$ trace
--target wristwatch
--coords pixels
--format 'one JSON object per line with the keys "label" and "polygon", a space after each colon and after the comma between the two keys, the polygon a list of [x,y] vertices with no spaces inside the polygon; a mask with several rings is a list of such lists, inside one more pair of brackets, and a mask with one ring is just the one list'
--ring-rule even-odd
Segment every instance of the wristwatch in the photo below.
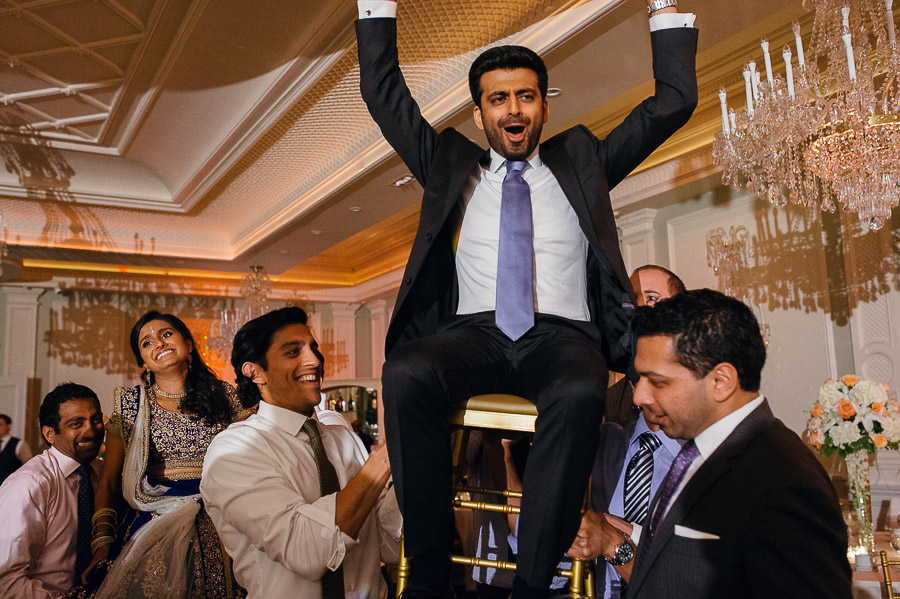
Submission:
{"label": "wristwatch", "polygon": [[652,15],[653,13],[668,7],[677,7],[677,3],[676,0],[655,0],[648,5],[648,15]]}
{"label": "wristwatch", "polygon": [[632,561],[635,555],[635,547],[630,537],[623,532],[624,539],[622,543],[616,546],[614,556],[613,558],[604,557],[608,563],[614,566],[622,566]]}

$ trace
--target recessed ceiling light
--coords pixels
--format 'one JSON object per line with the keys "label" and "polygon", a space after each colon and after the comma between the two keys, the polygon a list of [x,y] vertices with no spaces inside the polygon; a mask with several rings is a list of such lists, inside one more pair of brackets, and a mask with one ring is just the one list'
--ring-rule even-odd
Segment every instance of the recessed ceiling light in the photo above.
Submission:
{"label": "recessed ceiling light", "polygon": [[313,235],[319,235],[323,232],[321,230],[315,229],[316,230],[312,230],[309,232]]}
{"label": "recessed ceiling light", "polygon": [[548,98],[551,97],[556,97],[560,95],[561,95],[562,91],[560,88],[548,88],[546,95]]}
{"label": "recessed ceiling light", "polygon": [[392,183],[393,187],[401,187],[413,181],[414,179],[413,175],[407,174]]}
{"label": "recessed ceiling light", "polygon": [[349,211],[354,213],[358,213],[362,211],[362,207],[357,206],[353,206],[349,208]]}

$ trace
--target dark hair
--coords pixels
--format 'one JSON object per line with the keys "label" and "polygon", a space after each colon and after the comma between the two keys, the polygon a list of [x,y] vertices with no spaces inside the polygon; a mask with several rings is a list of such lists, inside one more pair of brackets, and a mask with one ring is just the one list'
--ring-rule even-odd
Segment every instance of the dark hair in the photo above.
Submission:
{"label": "dark hair", "polygon": [[675,359],[699,379],[709,373],[716,365],[728,362],[737,370],[741,389],[745,391],[759,391],[761,373],[766,357],[766,349],[758,322],[750,308],[738,300],[709,289],[687,291],[657,303],[655,307],[638,307],[631,327],[636,338],[661,335],[674,338]]}
{"label": "dark hair", "polygon": [[647,264],[635,269],[632,274],[638,274],[638,273],[650,270],[654,270],[664,273],[668,278],[667,285],[670,298],[671,297],[687,291],[683,282],[675,273],[664,267],[652,264]]}
{"label": "dark hair", "polygon": [[[138,365],[143,367],[145,363],[140,351],[140,330],[149,322],[156,320],[163,320],[173,327],[185,340],[191,343],[190,361],[185,386],[188,394],[181,403],[182,410],[189,415],[192,420],[202,420],[208,425],[231,423],[232,416],[225,385],[205,363],[198,352],[197,344],[187,326],[176,316],[155,311],[148,311],[137,320],[130,333],[130,345]],[[156,381],[152,372],[148,372],[144,379],[146,385],[150,386]]]}
{"label": "dark hair", "polygon": [[475,105],[480,107],[482,91],[481,84],[481,78],[485,73],[496,70],[510,70],[520,68],[532,70],[537,74],[539,89],[542,99],[546,99],[548,87],[548,75],[546,66],[538,54],[524,46],[507,45],[490,48],[479,55],[471,65],[468,76],[470,92]]}
{"label": "dark hair", "polygon": [[0,414],[0,420],[3,420],[7,425],[11,425],[12,422],[11,417],[6,414]]}
{"label": "dark hair", "polygon": [[71,382],[67,382],[58,385],[44,397],[39,412],[39,422],[41,426],[52,427],[57,434],[61,431],[59,427],[60,421],[59,406],[68,401],[79,399],[92,399],[99,403],[98,395],[89,387]]}
{"label": "dark hair", "polygon": [[[238,391],[243,406],[248,407],[255,405],[262,399],[258,386],[248,377],[242,373],[242,365],[248,362],[257,364],[265,370],[268,369],[266,354],[277,331],[291,324],[307,324],[308,316],[302,308],[289,306],[269,312],[249,321],[242,326],[235,336],[232,347],[231,363],[234,369]],[[324,357],[318,350],[314,351],[324,367]]]}

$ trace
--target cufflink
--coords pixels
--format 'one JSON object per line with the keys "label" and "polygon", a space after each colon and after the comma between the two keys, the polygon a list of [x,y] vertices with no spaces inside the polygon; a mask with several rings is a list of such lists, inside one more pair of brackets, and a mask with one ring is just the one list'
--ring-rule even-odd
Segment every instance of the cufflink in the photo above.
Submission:
{"label": "cufflink", "polygon": [[371,16],[371,10],[369,9],[368,8],[365,12],[367,17]]}

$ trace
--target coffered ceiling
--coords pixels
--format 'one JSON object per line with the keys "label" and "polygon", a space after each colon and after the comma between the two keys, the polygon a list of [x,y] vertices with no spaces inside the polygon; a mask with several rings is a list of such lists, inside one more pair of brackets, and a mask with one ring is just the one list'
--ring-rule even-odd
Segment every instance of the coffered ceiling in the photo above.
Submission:
{"label": "coffered ceiling", "polygon": [[[262,264],[284,284],[309,289],[355,287],[402,268],[414,235],[421,189],[414,183],[394,185],[406,172],[370,119],[359,96],[353,22],[357,9],[353,0],[0,0],[0,154],[6,167],[0,171],[1,234],[20,281],[173,276],[231,283],[252,264]],[[552,100],[548,134],[580,121],[602,136],[652,89],[646,11],[638,0],[404,0],[398,5],[402,70],[427,118],[436,124],[458,126],[475,140],[483,136],[472,126],[465,76],[472,58],[493,42],[527,44],[546,57],[552,85],[563,92]],[[804,15],[799,1],[682,0],[682,10],[695,12],[702,35],[698,69],[702,101],[690,124],[642,166],[646,169],[709,145],[718,123],[717,89],[741,92],[740,65],[758,54],[758,40],[768,33],[776,48],[788,38],[790,21]]]}

